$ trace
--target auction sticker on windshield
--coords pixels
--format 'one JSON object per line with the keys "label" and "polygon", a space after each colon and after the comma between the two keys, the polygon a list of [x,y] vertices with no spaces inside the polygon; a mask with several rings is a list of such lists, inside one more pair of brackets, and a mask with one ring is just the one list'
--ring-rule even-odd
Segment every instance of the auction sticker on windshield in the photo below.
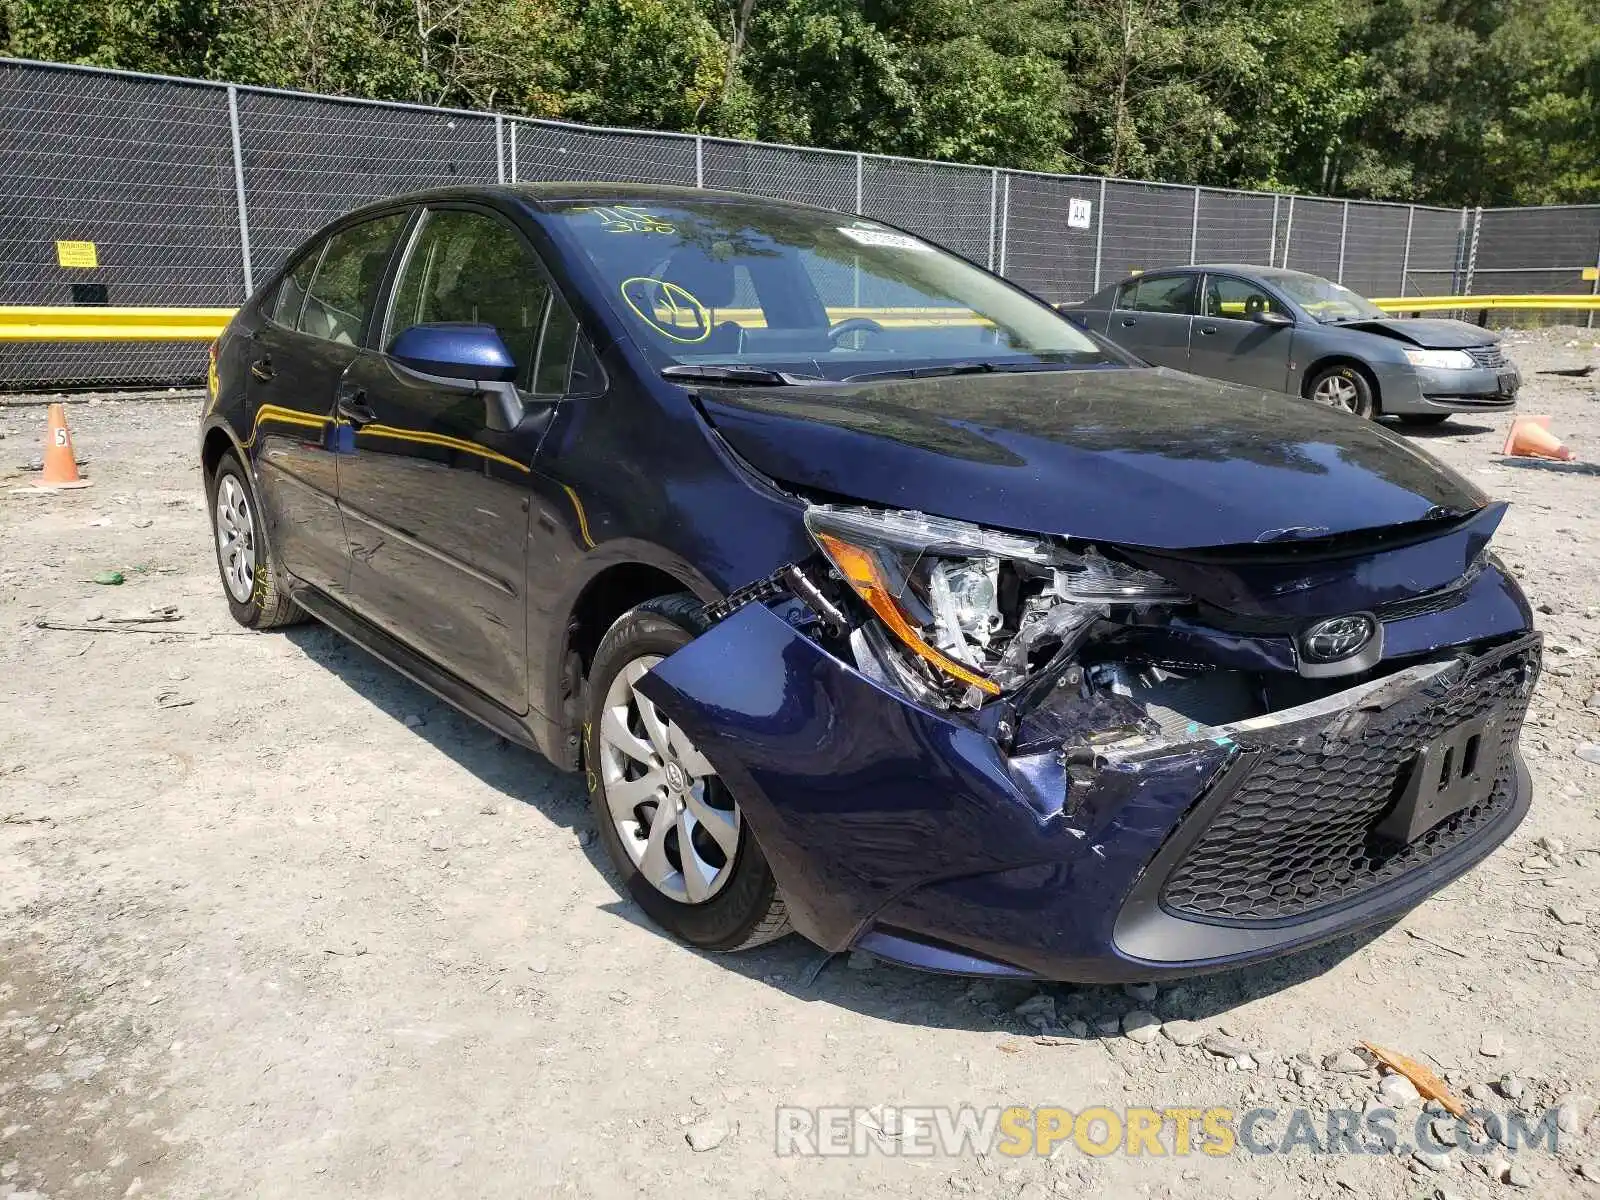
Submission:
{"label": "auction sticker on windshield", "polygon": [[853,227],[839,227],[837,231],[860,245],[930,252],[932,247],[910,236],[884,229]]}

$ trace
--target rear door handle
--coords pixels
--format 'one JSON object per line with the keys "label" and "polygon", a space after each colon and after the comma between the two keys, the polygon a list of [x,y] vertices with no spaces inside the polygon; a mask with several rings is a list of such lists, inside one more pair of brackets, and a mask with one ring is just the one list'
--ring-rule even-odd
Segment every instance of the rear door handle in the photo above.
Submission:
{"label": "rear door handle", "polygon": [[367,403],[365,389],[341,387],[337,396],[336,407],[338,415],[346,419],[357,428],[375,421],[377,415]]}
{"label": "rear door handle", "polygon": [[270,356],[265,356],[252,362],[249,369],[252,375],[260,381],[270,381],[275,377],[275,373]]}
{"label": "rear door handle", "polygon": [[1137,323],[1136,319],[1132,318],[1124,318],[1121,322],[1122,326],[1127,327],[1134,327]]}

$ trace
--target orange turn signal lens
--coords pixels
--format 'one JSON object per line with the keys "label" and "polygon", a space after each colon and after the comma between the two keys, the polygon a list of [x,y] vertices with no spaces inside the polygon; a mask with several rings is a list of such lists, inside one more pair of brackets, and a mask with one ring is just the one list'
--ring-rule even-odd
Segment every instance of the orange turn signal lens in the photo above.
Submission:
{"label": "orange turn signal lens", "polygon": [[992,696],[1000,695],[1001,687],[926,643],[898,606],[887,585],[875,556],[869,551],[846,542],[833,535],[819,532],[815,536],[830,559],[870,608],[900,639],[912,651],[944,672]]}

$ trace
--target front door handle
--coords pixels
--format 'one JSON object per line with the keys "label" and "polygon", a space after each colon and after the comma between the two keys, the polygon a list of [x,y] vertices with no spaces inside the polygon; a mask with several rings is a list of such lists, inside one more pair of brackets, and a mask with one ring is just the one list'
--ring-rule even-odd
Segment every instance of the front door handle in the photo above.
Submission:
{"label": "front door handle", "polygon": [[341,388],[337,396],[336,407],[339,416],[349,421],[353,427],[359,428],[376,420],[376,414],[368,404],[364,388]]}
{"label": "front door handle", "polygon": [[1121,322],[1122,326],[1127,327],[1134,327],[1137,323],[1136,319],[1132,318],[1124,318]]}
{"label": "front door handle", "polygon": [[1218,331],[1215,326],[1203,326],[1197,331],[1203,335],[1209,335],[1214,334]]}
{"label": "front door handle", "polygon": [[252,362],[249,369],[251,373],[255,378],[264,382],[270,381],[275,377],[275,373],[270,356],[265,356]]}

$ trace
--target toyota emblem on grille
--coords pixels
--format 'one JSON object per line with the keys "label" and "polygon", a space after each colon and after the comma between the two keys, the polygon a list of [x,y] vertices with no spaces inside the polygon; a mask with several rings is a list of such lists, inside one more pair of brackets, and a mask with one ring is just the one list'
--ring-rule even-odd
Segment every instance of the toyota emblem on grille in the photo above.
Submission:
{"label": "toyota emblem on grille", "polygon": [[1307,629],[1300,637],[1300,650],[1303,661],[1318,664],[1329,664],[1343,661],[1359,653],[1372,639],[1378,627],[1376,621],[1365,613],[1323,620]]}

